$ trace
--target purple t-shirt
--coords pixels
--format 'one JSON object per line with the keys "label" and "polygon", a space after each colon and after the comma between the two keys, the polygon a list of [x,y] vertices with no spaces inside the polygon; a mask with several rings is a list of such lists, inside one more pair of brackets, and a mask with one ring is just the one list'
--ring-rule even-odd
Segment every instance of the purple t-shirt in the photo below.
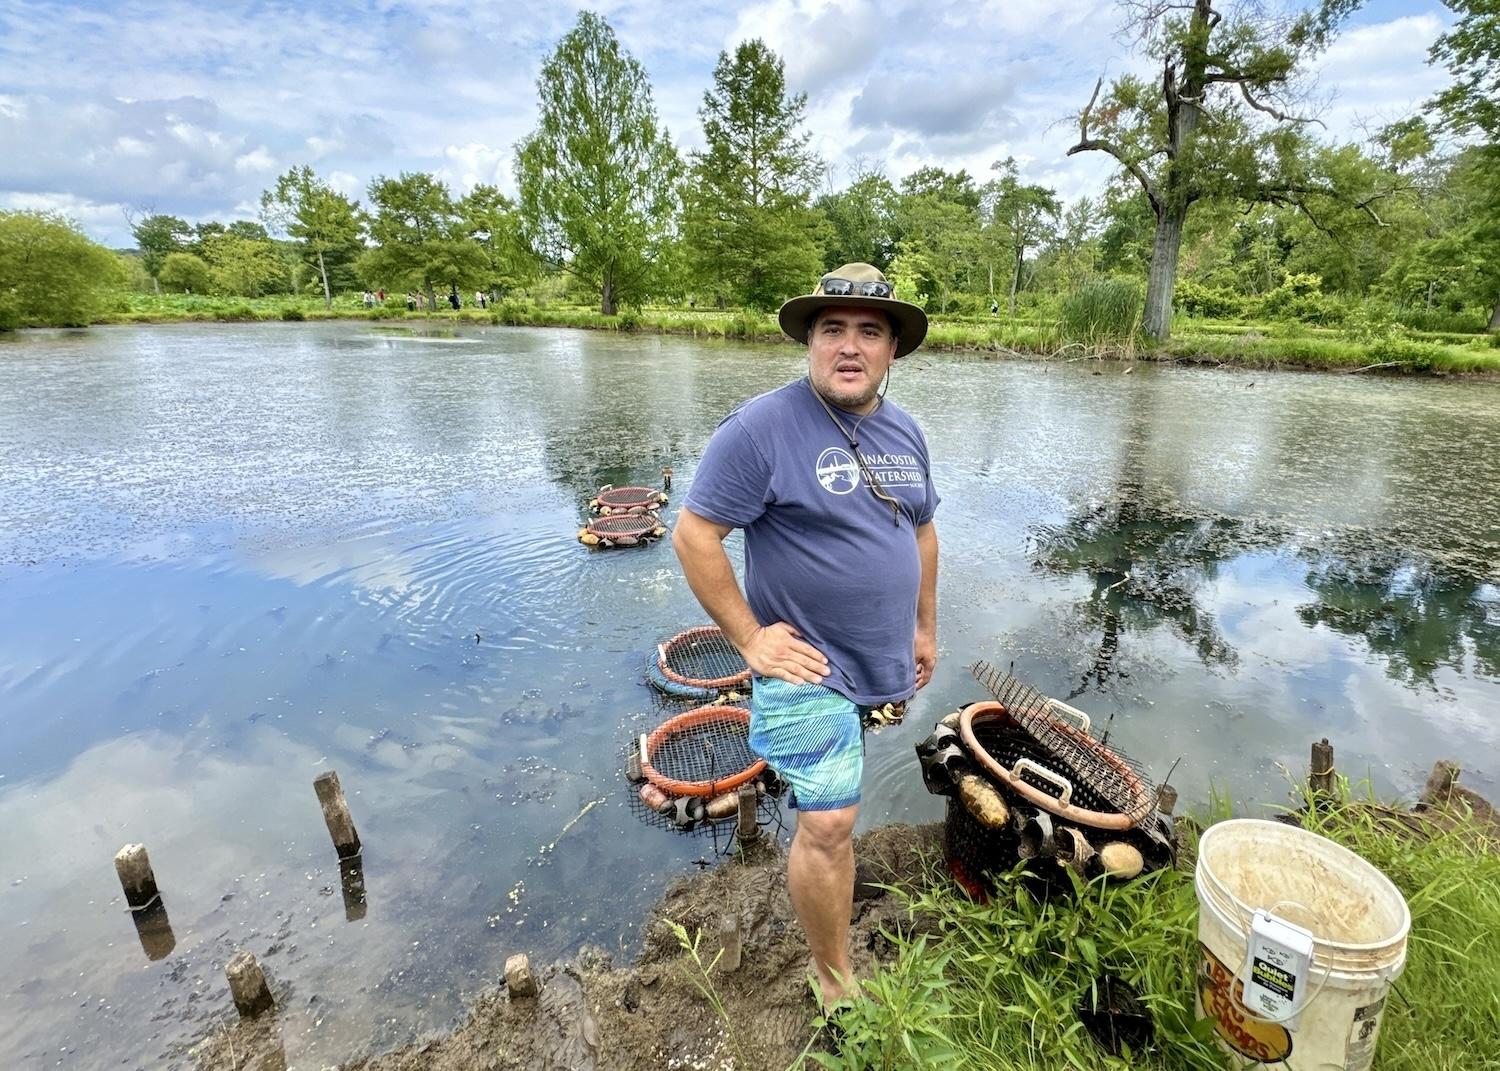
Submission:
{"label": "purple t-shirt", "polygon": [[[761,625],[785,620],[828,657],[831,675],[822,682],[860,705],[878,704],[910,697],[915,690],[914,639],[920,570],[915,528],[931,521],[939,501],[931,480],[927,442],[913,418],[887,400],[855,427],[857,417],[834,406],[831,419],[805,378],[744,403],[721,423],[708,444],[684,502],[687,509],[713,522],[745,530],[745,585],[747,601]],[[835,418],[854,436],[867,466],[900,505],[899,525],[889,504],[877,499],[865,483],[846,436],[832,423]]]}

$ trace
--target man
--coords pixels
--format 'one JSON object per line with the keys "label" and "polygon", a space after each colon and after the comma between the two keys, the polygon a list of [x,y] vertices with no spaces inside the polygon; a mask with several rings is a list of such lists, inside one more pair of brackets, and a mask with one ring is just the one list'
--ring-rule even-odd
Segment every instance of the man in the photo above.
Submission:
{"label": "man", "polygon": [[[931,483],[926,440],[912,417],[884,398],[883,384],[894,361],[919,347],[928,327],[923,309],[895,299],[886,278],[869,264],[853,263],[827,274],[812,294],[791,299],[779,310],[781,328],[808,349],[808,376],[745,403],[723,420],[708,444],[675,526],[673,542],[692,591],[754,670],[750,745],[790,784],[799,817],[787,867],[792,905],[807,934],[821,993],[828,1004],[855,992],[847,948],[854,878],[852,834],[859,804],[863,749],[860,709],[907,699],[930,680],[936,658],[937,495]],[[742,593],[721,542],[736,527],[745,531],[745,589]]]}

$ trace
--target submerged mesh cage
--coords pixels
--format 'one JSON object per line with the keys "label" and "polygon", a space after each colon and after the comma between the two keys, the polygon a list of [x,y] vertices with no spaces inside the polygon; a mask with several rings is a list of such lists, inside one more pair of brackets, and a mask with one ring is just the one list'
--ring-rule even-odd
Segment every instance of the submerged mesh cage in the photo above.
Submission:
{"label": "submerged mesh cage", "polygon": [[[748,749],[748,710],[726,704],[708,707],[669,717],[654,732],[637,725],[621,750],[628,807],[633,815],[646,824],[680,833],[711,837],[716,855],[727,853],[737,839],[740,792],[754,790],[757,827],[778,835],[785,833],[779,801],[786,791],[786,785]],[[691,787],[712,786],[713,795],[690,795],[664,790],[660,785],[681,782]],[[742,766],[751,776],[741,781],[732,770],[726,777],[718,773],[726,766]],[[642,762],[642,754],[654,754],[655,762]]]}
{"label": "submerged mesh cage", "polygon": [[749,711],[742,707],[713,705],[696,708],[668,719],[647,735],[642,766],[646,779],[667,795],[713,798],[733,790],[764,772],[767,764],[752,752],[749,745]]}
{"label": "submerged mesh cage", "polygon": [[659,491],[651,488],[633,486],[614,488],[600,491],[596,498],[599,507],[614,510],[642,507],[653,509],[659,505],[663,497]]}
{"label": "submerged mesh cage", "polygon": [[751,672],[743,657],[717,626],[692,627],[679,633],[658,646],[656,664],[658,672],[666,681],[694,689],[721,690],[749,683]]}
{"label": "submerged mesh cage", "polygon": [[589,522],[586,530],[602,539],[609,539],[613,541],[639,539],[650,535],[659,525],[659,519],[650,514],[638,515],[625,514],[597,518]]}

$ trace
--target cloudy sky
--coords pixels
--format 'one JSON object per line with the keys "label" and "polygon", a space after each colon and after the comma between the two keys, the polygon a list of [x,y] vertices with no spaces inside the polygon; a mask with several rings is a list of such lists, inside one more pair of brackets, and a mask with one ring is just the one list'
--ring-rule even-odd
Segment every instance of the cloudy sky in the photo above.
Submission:
{"label": "cloudy sky", "polygon": [[[576,19],[576,3],[464,2],[189,3],[182,0],[119,0],[108,4],[0,0],[0,207],[62,210],[107,245],[130,245],[125,209],[148,209],[196,219],[252,218],[260,191],[289,166],[307,162],[342,191],[359,198],[371,177],[406,170],[433,170],[460,192],[481,181],[513,191],[512,148],[535,124],[535,78],[543,58]],[[929,162],[983,176],[994,161],[1014,154],[1027,176],[1070,198],[1098,190],[1109,168],[1096,154],[1063,157],[1077,130],[1062,120],[1086,101],[1094,79],[1138,65],[1118,36],[1120,8],[1107,0],[773,0],[693,5],[653,0],[606,0],[595,5],[651,75],[658,110],[684,150],[701,144],[696,112],[719,51],[758,36],[785,57],[790,88],[809,94],[808,126],[837,186],[857,158],[881,166],[895,179]],[[1366,4],[1319,66],[1316,93],[1331,136],[1359,138],[1361,130],[1401,116],[1445,83],[1444,74],[1425,65],[1427,48],[1450,20],[1439,0],[1376,0]]]}

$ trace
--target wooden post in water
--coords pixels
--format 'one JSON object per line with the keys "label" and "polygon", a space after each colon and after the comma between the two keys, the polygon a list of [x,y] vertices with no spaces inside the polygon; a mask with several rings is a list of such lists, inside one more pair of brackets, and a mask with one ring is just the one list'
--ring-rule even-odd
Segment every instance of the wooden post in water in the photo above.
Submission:
{"label": "wooden post in water", "polygon": [[329,770],[317,776],[314,781],[314,788],[322,808],[324,819],[340,859],[347,858],[360,854],[361,842],[356,830],[336,771]]}
{"label": "wooden post in water", "polygon": [[719,967],[726,972],[733,972],[739,969],[742,957],[742,933],[740,916],[737,912],[724,916],[721,920],[719,930],[721,949]]}
{"label": "wooden post in water", "polygon": [[1335,783],[1334,750],[1327,737],[1312,744],[1310,770],[1308,782],[1309,788],[1314,795],[1328,796],[1333,793]]}
{"label": "wooden post in water", "polygon": [[1157,800],[1157,808],[1159,812],[1168,816],[1173,814],[1178,798],[1178,791],[1168,783],[1164,783],[1158,787]]}
{"label": "wooden post in water", "polygon": [[758,841],[760,834],[757,819],[757,793],[753,781],[740,786],[738,790],[738,807],[737,836],[742,850],[747,849]]}
{"label": "wooden post in water", "polygon": [[236,1008],[243,1019],[254,1018],[276,1007],[263,971],[251,952],[241,950],[232,957],[226,966],[225,971]]}
{"label": "wooden post in water", "polygon": [[132,911],[140,911],[148,907],[159,898],[159,891],[146,848],[141,844],[127,844],[115,855],[115,866],[128,904]]}
{"label": "wooden post in water", "polygon": [[505,976],[508,994],[512,1000],[537,996],[538,984],[529,963],[529,957],[523,953],[518,953],[508,957],[505,966]]}

